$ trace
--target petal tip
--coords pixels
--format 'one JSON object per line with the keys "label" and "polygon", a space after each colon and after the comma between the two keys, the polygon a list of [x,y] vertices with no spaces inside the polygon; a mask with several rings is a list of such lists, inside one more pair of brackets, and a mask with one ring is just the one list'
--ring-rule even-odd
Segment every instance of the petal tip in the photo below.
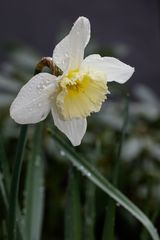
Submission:
{"label": "petal tip", "polygon": [[129,75],[127,80],[129,80],[132,76],[135,71],[135,68],[130,66],[128,66],[128,75]]}
{"label": "petal tip", "polygon": [[76,21],[76,22],[80,21],[84,23],[90,23],[90,22],[88,18],[83,16],[79,16],[77,20]]}

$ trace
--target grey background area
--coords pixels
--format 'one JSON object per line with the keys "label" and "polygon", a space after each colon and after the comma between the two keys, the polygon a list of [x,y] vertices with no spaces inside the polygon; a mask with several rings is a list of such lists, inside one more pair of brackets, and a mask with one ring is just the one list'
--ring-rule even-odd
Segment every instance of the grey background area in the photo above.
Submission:
{"label": "grey background area", "polygon": [[4,43],[13,40],[33,47],[40,52],[41,56],[52,55],[53,48],[62,35],[70,29],[77,17],[82,15],[87,17],[90,19],[92,27],[92,36],[99,46],[106,47],[117,46],[126,46],[126,54],[122,55],[121,59],[137,69],[132,79],[129,84],[142,83],[146,83],[157,91],[157,93],[160,93],[159,87],[160,77],[160,33],[159,16],[160,12],[159,7],[160,5],[158,0],[78,0],[68,0],[64,1],[58,0],[26,0],[6,0],[0,2],[0,45],[1,53],[0,62],[6,57],[3,48]]}

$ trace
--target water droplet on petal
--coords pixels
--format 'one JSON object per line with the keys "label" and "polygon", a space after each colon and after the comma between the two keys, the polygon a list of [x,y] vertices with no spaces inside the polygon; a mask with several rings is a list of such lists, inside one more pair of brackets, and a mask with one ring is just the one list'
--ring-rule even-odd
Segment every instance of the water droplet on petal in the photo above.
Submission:
{"label": "water droplet on petal", "polygon": [[39,84],[38,83],[37,89],[41,89],[41,85]]}
{"label": "water droplet on petal", "polygon": [[40,103],[38,103],[38,107],[41,107],[43,105]]}

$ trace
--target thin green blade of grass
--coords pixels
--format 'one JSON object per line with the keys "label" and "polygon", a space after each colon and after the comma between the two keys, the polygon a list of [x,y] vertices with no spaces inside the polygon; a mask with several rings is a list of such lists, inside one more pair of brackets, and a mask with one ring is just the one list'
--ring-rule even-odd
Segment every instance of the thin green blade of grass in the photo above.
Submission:
{"label": "thin green blade of grass", "polygon": [[25,146],[27,137],[27,125],[23,125],[21,128],[20,135],[18,142],[16,154],[14,167],[12,176],[11,183],[9,198],[9,203],[8,222],[8,240],[14,240],[16,239],[16,235],[17,215],[17,206],[18,198],[19,184],[21,171],[24,153]]}
{"label": "thin green blade of grass", "polygon": [[[0,166],[2,172],[0,172],[0,190],[4,206],[5,210],[6,216],[8,215],[9,205],[9,199],[8,195],[9,191],[9,187],[11,176],[10,177],[9,167],[6,155],[4,150],[4,146],[2,138],[1,137],[0,144],[1,148],[0,153],[0,157],[1,161]],[[21,221],[19,221],[16,223],[17,227],[17,238],[21,240],[22,239],[23,239],[21,231]],[[21,214],[20,209],[18,203],[17,205],[17,210],[16,208],[17,214],[17,218],[18,220],[21,219]],[[7,235],[7,229],[6,231],[6,237]],[[7,222],[7,219],[6,220]]]}
{"label": "thin green blade of grass", "polygon": [[[153,223],[155,223],[160,213],[160,208],[157,208],[153,213],[151,218]],[[140,239],[143,240],[148,240],[149,239],[149,235],[147,231],[145,230],[147,229],[143,229],[141,233]]]}
{"label": "thin green blade of grass", "polygon": [[50,132],[50,133],[54,140],[55,141],[59,144],[61,148],[63,148],[66,155],[67,159],[71,161],[74,166],[79,170],[98,187],[106,193],[118,203],[131,213],[135,218],[141,222],[148,231],[153,239],[155,240],[159,240],[159,237],[157,231],[151,222],[145,214],[133,203],[115,187],[106,179],[100,173],[95,167],[78,154],[75,151],[73,147],[72,147],[61,139],[61,137],[54,132]]}
{"label": "thin green blade of grass", "polygon": [[5,210],[7,214],[8,208],[8,200],[7,196],[6,191],[3,180],[3,176],[1,172],[0,173],[0,189],[1,195],[5,209]]}
{"label": "thin green blade of grass", "polygon": [[82,240],[82,223],[81,216],[80,197],[80,192],[79,188],[80,188],[78,179],[77,170],[70,166],[69,173],[69,178],[67,190],[67,195],[65,213],[65,240]]}
{"label": "thin green blade of grass", "polygon": [[42,225],[43,210],[44,204],[44,164],[42,154],[42,125],[38,124],[35,129],[33,141],[32,152],[31,159],[27,162],[28,166],[26,180],[25,201],[24,200],[25,204],[24,208],[25,210],[24,223],[24,239],[27,240],[39,240],[41,235]]}
{"label": "thin green blade of grass", "polygon": [[[95,240],[95,218],[96,212],[95,214],[96,193],[96,186],[88,179],[86,179],[85,192],[85,202],[84,221],[84,239],[87,240]],[[100,140],[97,140],[95,146],[93,154],[91,158],[89,159],[92,164],[95,165],[96,163],[97,157],[100,153],[101,149],[101,145],[99,141]]]}
{"label": "thin green blade of grass", "polygon": [[3,240],[7,240],[7,225],[5,220],[3,220],[2,223],[2,229],[1,230],[3,231],[0,231],[1,234],[0,235],[1,236],[2,233]]}
{"label": "thin green blade of grass", "polygon": [[96,187],[93,183],[88,180],[86,183],[86,192],[85,209],[85,216],[84,223],[85,227],[84,229],[85,239],[88,240],[95,240],[95,234],[94,230],[95,220],[95,193]]}
{"label": "thin green blade of grass", "polygon": [[[116,204],[115,202],[111,197],[108,202],[108,205],[106,209],[106,213],[104,225],[103,232],[102,240],[107,240],[105,239],[114,240],[115,238],[115,227],[116,209]],[[128,111],[129,113],[128,104],[128,96],[125,101],[124,118],[124,120],[121,132],[119,146],[118,145],[118,150],[116,154],[115,165],[113,172],[113,185],[116,187],[118,187],[118,181],[120,169],[121,159],[121,153],[123,145],[126,129],[128,122]]]}
{"label": "thin green blade of grass", "polygon": [[11,178],[10,174],[8,160],[6,156],[5,150],[4,147],[3,138],[1,133],[0,135],[0,168],[3,174],[4,187],[5,187],[6,194],[8,194],[9,190],[10,182],[10,176]]}

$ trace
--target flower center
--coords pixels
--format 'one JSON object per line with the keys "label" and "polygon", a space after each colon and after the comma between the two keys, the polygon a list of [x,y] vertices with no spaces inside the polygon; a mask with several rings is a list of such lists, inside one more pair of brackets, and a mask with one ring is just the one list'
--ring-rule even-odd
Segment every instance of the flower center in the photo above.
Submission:
{"label": "flower center", "polygon": [[91,112],[97,112],[100,110],[102,103],[106,98],[106,95],[108,91],[108,88],[106,82],[106,76],[101,72],[96,71],[88,72],[81,71],[77,70],[70,70],[67,75],[62,78],[59,83],[59,93],[56,100],[57,107],[60,113],[65,120],[68,120],[74,118],[83,118],[89,116]]}

